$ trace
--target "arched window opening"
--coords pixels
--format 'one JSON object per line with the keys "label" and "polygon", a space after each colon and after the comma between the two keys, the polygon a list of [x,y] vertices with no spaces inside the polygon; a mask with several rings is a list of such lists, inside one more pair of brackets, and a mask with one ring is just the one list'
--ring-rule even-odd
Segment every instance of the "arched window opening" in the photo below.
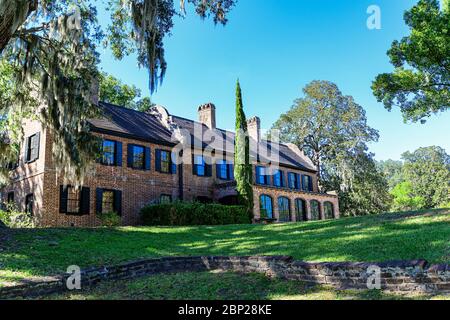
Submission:
{"label": "arched window opening", "polygon": [[280,197],[279,199],[278,197],[278,201],[279,221],[282,222],[287,222],[291,221],[290,205],[289,200],[288,198],[284,197]]}
{"label": "arched window opening", "polygon": [[273,219],[273,210],[272,199],[270,196],[266,195],[261,195],[260,198],[260,218],[263,219]]}

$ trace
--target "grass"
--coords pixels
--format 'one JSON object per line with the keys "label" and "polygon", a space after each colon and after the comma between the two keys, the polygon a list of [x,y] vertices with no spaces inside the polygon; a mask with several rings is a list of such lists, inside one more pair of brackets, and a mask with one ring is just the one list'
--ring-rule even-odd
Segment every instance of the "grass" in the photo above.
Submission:
{"label": "grass", "polygon": [[301,282],[278,279],[272,279],[260,274],[246,274],[210,272],[188,273],[152,276],[135,280],[108,282],[102,283],[93,289],[74,293],[69,293],[45,297],[46,299],[57,300],[395,300],[418,299],[446,299],[450,297],[427,295],[401,295],[386,293],[375,290],[366,290],[362,291],[352,290],[337,290],[330,288],[318,286],[308,286]]}
{"label": "grass", "polygon": [[24,278],[37,277],[64,272],[70,264],[84,267],[114,264],[142,258],[171,256],[228,255],[290,255],[299,260],[316,262],[325,261],[361,261],[378,262],[392,260],[415,259],[425,259],[432,263],[448,263],[450,259],[449,245],[450,233],[450,209],[377,215],[344,219],[293,224],[259,225],[241,225],[210,227],[129,227],[110,229],[103,228],[93,229],[32,229],[0,230],[0,286],[9,285],[20,282]]}

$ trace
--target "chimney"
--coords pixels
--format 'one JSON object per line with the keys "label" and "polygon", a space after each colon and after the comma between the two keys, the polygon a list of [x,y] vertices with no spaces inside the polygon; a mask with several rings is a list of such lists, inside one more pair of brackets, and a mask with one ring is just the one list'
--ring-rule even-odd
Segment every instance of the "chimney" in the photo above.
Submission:
{"label": "chimney", "polygon": [[260,118],[255,116],[256,117],[249,118],[247,122],[248,132],[249,136],[254,140],[259,143],[261,140],[261,135]]}
{"label": "chimney", "polygon": [[199,122],[205,125],[210,129],[216,129],[216,109],[213,103],[206,103],[208,104],[201,105],[198,110],[199,120]]}

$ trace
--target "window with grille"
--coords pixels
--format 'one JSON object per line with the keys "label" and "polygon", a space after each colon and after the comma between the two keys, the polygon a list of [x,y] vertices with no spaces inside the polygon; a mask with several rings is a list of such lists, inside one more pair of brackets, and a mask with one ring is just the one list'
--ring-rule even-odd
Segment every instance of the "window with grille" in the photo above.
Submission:
{"label": "window with grille", "polygon": [[115,194],[114,191],[105,190],[103,191],[102,202],[102,213],[106,213],[113,212],[115,211],[114,204],[115,200],[114,198]]}
{"label": "window with grille", "polygon": [[261,195],[260,198],[260,215],[262,219],[272,219],[273,217],[273,210],[272,199],[270,196],[266,195]]}
{"label": "window with grille", "polygon": [[144,161],[145,155],[145,148],[141,146],[133,146],[131,147],[132,155],[132,168],[137,169],[144,169],[145,163],[145,159]]}
{"label": "window with grille", "polygon": [[170,173],[171,171],[171,163],[170,152],[166,151],[161,151],[161,172],[164,173]]}
{"label": "window with grille", "polygon": [[114,141],[109,140],[105,140],[103,141],[102,150],[102,158],[101,163],[105,165],[115,165],[117,161],[116,160],[116,142]]}

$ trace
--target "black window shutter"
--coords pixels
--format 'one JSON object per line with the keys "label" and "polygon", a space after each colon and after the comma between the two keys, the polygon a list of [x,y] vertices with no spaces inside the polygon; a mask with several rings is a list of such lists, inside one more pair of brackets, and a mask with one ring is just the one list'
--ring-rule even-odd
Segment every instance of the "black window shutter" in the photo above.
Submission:
{"label": "black window shutter", "polygon": [[145,147],[145,153],[144,157],[145,165],[145,170],[147,171],[151,170],[151,149],[149,147]]}
{"label": "black window shutter", "polygon": [[116,142],[116,165],[120,167],[122,166],[122,142]]}
{"label": "black window shutter", "polygon": [[99,188],[97,188],[96,191],[96,213],[98,214],[102,213],[102,209],[103,195],[103,189]]}
{"label": "black window shutter", "polygon": [[157,172],[161,172],[161,150],[156,150],[155,153],[155,168]]}
{"label": "black window shutter", "polygon": [[81,189],[80,202],[80,214],[83,215],[89,215],[90,213],[90,188],[84,187]]}
{"label": "black window shutter", "polygon": [[192,171],[194,176],[198,175],[197,174],[197,164],[195,162],[196,158],[195,160],[195,156],[193,153],[192,158]]}
{"label": "black window shutter", "polygon": [[116,213],[120,216],[122,215],[122,191],[117,190],[115,191],[114,192],[114,209]]}
{"label": "black window shutter", "polygon": [[220,174],[221,168],[221,164],[217,163],[216,164],[216,177],[219,179],[221,179],[221,172]]}
{"label": "black window shutter", "polygon": [[211,163],[211,159],[209,158],[204,158],[205,164],[205,176],[208,177],[212,177],[212,165],[208,163]]}
{"label": "black window shutter", "polygon": [[25,147],[24,158],[24,162],[28,162],[30,159],[29,149],[29,145],[30,137],[27,137],[25,140]]}
{"label": "black window shutter", "polygon": [[177,168],[176,161],[177,163],[176,154],[175,152],[172,152],[171,155],[171,172],[172,174],[176,174],[177,172]]}
{"label": "black window shutter", "polygon": [[68,187],[66,186],[60,185],[60,213],[67,214],[67,210],[68,192]]}
{"label": "black window shutter", "polygon": [[132,144],[128,144],[127,149],[127,166],[130,168],[134,167],[133,166],[133,146]]}
{"label": "black window shutter", "polygon": [[228,176],[229,180],[233,181],[234,179],[234,165],[232,164],[228,164]]}

